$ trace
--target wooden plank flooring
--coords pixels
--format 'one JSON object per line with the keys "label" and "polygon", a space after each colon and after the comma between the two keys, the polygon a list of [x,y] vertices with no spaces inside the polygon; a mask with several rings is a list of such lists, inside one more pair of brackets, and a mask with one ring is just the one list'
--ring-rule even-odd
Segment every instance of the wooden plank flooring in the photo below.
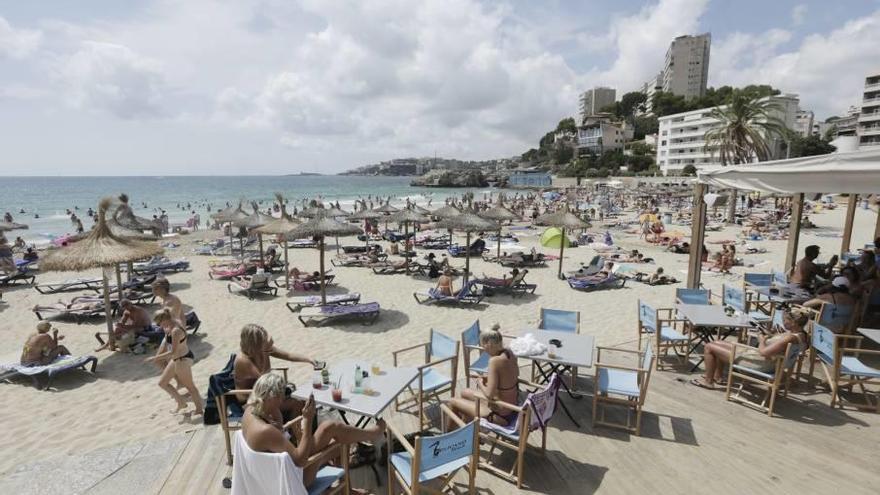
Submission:
{"label": "wooden plank flooring", "polygon": [[[778,399],[778,416],[773,418],[739,404],[724,401],[724,392],[699,389],[687,383],[691,375],[680,371],[654,372],[647,399],[641,437],[606,428],[591,428],[591,396],[576,400],[564,395],[563,400],[581,424],[580,430],[559,410],[548,433],[546,455],[540,453],[540,434],[533,435],[526,461],[526,485],[520,493],[588,494],[593,493],[702,493],[725,494],[758,493],[872,493],[880,483],[880,473],[876,468],[878,435],[871,430],[880,425],[880,414],[829,409],[827,393],[802,387],[786,399]],[[169,474],[157,482],[155,494],[199,493],[228,494],[220,482],[232,473],[225,460],[221,428],[211,427],[195,431]],[[515,486],[482,470],[478,472],[477,485],[481,495],[518,493]],[[376,487],[373,473],[366,467],[352,470],[352,486],[387,494],[385,468],[379,467],[383,486]],[[405,432],[415,430],[415,416],[401,412],[387,418]],[[580,381],[582,390],[593,390],[589,377]],[[514,456],[505,455],[503,465],[510,466]],[[460,474],[456,481],[466,488],[466,477]]]}

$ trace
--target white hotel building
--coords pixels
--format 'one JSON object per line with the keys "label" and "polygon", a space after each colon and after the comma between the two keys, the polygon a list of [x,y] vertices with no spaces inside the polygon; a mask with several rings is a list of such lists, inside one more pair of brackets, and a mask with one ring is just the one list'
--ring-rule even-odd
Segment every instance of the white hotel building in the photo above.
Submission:
{"label": "white hotel building", "polygon": [[[665,175],[676,174],[689,164],[698,168],[722,164],[718,155],[713,149],[706,149],[704,137],[705,133],[717,126],[717,120],[709,116],[714,108],[707,108],[660,117],[657,141],[657,151],[656,162]],[[768,98],[779,106],[779,110],[772,112],[790,129],[795,129],[799,98],[795,95],[779,95]],[[775,138],[772,147],[773,158],[785,158],[786,143],[780,138]]]}
{"label": "white hotel building", "polygon": [[876,73],[866,77],[861,111],[858,117],[858,128],[859,144],[860,148],[864,148],[876,146],[880,146],[880,70]]}

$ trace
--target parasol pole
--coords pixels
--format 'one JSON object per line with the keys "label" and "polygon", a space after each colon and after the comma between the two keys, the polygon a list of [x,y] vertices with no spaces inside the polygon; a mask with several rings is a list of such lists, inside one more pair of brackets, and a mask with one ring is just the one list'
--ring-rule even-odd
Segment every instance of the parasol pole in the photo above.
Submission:
{"label": "parasol pole", "polygon": [[115,270],[117,285],[119,300],[120,303],[123,298],[123,288],[121,278],[120,264],[119,266],[118,262],[115,266]]}
{"label": "parasol pole", "polygon": [[563,280],[562,272],[563,260],[563,256],[566,238],[565,237],[565,227],[560,227],[561,232],[560,255],[559,265],[558,272],[558,277]]}
{"label": "parasol pole", "polygon": [[466,251],[465,249],[466,257],[466,269],[464,275],[462,290],[464,290],[464,288],[467,284],[469,275],[470,255],[469,249],[470,247],[470,235],[471,233],[469,229],[466,233]]}
{"label": "parasol pole", "polygon": [[113,331],[112,318],[110,304],[109,282],[106,270],[106,267],[101,267],[103,286],[103,297],[105,309],[105,316],[108,334],[108,343],[111,349],[115,344],[115,336]]}
{"label": "parasol pole", "polygon": [[286,235],[284,237],[284,254],[285,276],[285,287],[289,289],[289,272],[288,249],[288,243]]}
{"label": "parasol pole", "polygon": [[410,272],[409,265],[410,259],[408,255],[407,247],[408,243],[408,228],[409,222],[404,222],[404,257],[406,261],[406,273],[408,276]]}
{"label": "parasol pole", "polygon": [[319,264],[321,278],[320,282],[322,306],[326,304],[326,292],[324,270],[325,270],[324,257],[324,240],[325,236],[321,235],[320,238],[319,249],[320,247]]}
{"label": "parasol pole", "polygon": [[501,222],[499,222],[499,227],[497,237],[497,251],[496,258],[500,259],[501,238],[502,228]]}
{"label": "parasol pole", "polygon": [[133,262],[128,260],[127,265],[127,272],[126,270],[127,277],[127,281],[131,281],[133,277]]}
{"label": "parasol pole", "polygon": [[264,269],[266,268],[264,260],[263,243],[262,238],[262,234],[258,232],[258,239],[260,254],[260,262]]}

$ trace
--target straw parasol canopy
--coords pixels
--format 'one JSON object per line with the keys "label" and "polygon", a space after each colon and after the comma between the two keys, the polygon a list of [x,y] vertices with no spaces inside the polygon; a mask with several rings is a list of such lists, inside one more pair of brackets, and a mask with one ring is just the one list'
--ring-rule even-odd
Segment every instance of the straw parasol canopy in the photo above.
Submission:
{"label": "straw parasol canopy", "polygon": [[[368,209],[363,209],[365,210],[356,211],[348,216],[348,219],[353,220],[375,220],[384,216],[383,213]],[[365,232],[365,242],[368,250],[369,248],[369,244],[370,236],[369,232]]]}
{"label": "straw parasol canopy", "polygon": [[393,206],[389,203],[385,203],[385,204],[379,206],[374,209],[374,211],[387,214],[397,212],[399,209]]}
{"label": "straw parasol canopy", "polygon": [[150,230],[156,236],[160,235],[162,231],[162,225],[157,221],[135,215],[129,204],[129,196],[125,193],[121,193],[117,198],[120,203],[113,216],[114,220],[121,226],[131,230],[139,231]]}
{"label": "straw parasol canopy", "polygon": [[319,257],[321,281],[321,295],[322,305],[326,303],[326,290],[324,276],[325,271],[324,254],[324,250],[325,244],[324,240],[326,236],[337,236],[356,235],[361,233],[362,229],[352,224],[339,221],[331,217],[323,216],[318,216],[298,226],[288,233],[292,236],[300,238],[307,237],[318,237],[320,254]]}
{"label": "straw parasol canopy", "polygon": [[[249,230],[253,230],[274,220],[274,217],[261,213],[256,202],[252,202],[253,213],[247,216],[246,218],[242,220],[240,225]],[[263,235],[258,233],[259,251],[261,265],[264,265],[264,258],[262,236]]]}
{"label": "straw parasol canopy", "polygon": [[545,226],[558,227],[561,231],[562,237],[560,245],[560,256],[558,274],[559,278],[563,278],[562,274],[563,256],[566,241],[565,234],[565,229],[572,229],[589,228],[591,225],[568,211],[568,205],[564,209],[551,213],[546,213],[538,217],[535,221],[536,224]]}
{"label": "straw parasol canopy", "polygon": [[435,217],[443,219],[459,215],[463,212],[454,206],[450,205],[447,205],[432,211],[430,214]]}
{"label": "straw parasol canopy", "polygon": [[[53,251],[43,258],[40,263],[41,269],[48,271],[81,271],[99,267],[103,269],[120,264],[161,254],[164,250],[157,244],[115,236],[107,224],[107,212],[112,200],[104,197],[98,207],[98,221],[94,229],[81,240],[67,247]],[[107,274],[105,270],[102,270],[104,299],[106,319],[111,345],[114,341]]]}
{"label": "straw parasol canopy", "polygon": [[469,251],[470,245],[470,233],[495,229],[495,224],[472,213],[461,213],[461,214],[443,219],[438,223],[438,227],[449,229],[450,231],[455,230],[464,231],[466,234],[466,268],[462,283],[466,286],[469,276],[469,267],[470,255]]}
{"label": "straw parasol canopy", "polygon": [[[408,227],[410,223],[424,223],[428,221],[428,219],[419,213],[411,209],[403,209],[391,214],[388,218],[389,221],[397,223],[404,223],[404,244],[406,247],[406,242],[409,236]],[[406,268],[406,273],[409,274],[409,264],[407,261]],[[404,248],[404,255],[408,251]]]}
{"label": "straw parasol canopy", "polygon": [[431,215],[431,211],[423,207],[416,205],[418,204],[413,204],[412,207],[413,210],[421,214],[426,216]]}
{"label": "straw parasol canopy", "polygon": [[281,217],[276,219],[275,218],[263,225],[254,229],[258,234],[275,234],[284,236],[285,258],[285,285],[289,286],[289,273],[288,250],[288,244],[286,234],[300,225],[300,223],[296,221],[287,213],[285,204],[283,198],[279,192],[275,194],[276,201],[280,204],[281,212]]}
{"label": "straw parasol canopy", "polygon": [[491,220],[497,223],[497,252],[496,256],[500,258],[502,223],[505,221],[513,220],[519,218],[519,216],[503,206],[503,205],[500,201],[497,205],[485,211],[478,213],[479,216],[486,219]]}

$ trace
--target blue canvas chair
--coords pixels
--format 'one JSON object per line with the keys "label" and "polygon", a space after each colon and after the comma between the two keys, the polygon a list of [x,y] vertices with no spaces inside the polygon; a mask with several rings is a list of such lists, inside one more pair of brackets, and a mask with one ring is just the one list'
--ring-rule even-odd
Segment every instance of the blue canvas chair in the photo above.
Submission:
{"label": "blue canvas chair", "polygon": [[787,285],[788,281],[788,275],[783,271],[771,270],[772,282],[779,285]]}
{"label": "blue canvas chair", "polygon": [[699,289],[677,288],[675,294],[675,302],[682,304],[709,305],[711,297],[711,291],[707,289]]}
{"label": "blue canvas chair", "polygon": [[770,287],[773,283],[773,274],[769,273],[745,273],[743,277],[744,282],[743,285],[747,307],[767,315],[771,313],[773,305],[771,300],[757,292],[756,289],[764,287]]}
{"label": "blue canvas chair", "polygon": [[856,305],[840,305],[829,303],[823,303],[817,318],[817,322],[821,325],[831,329],[834,333],[848,333],[852,329],[856,312]]}
{"label": "blue canvas chair", "polygon": [[[443,404],[440,411],[460,426],[457,430],[430,437],[416,437],[413,445],[389,423],[387,427],[387,437],[388,445],[392,445],[395,440],[401,444],[404,450],[395,454],[388,448],[388,495],[398,493],[414,494],[425,493],[442,493],[452,489],[450,484],[458,470],[466,469],[468,474],[468,493],[474,493],[479,456],[479,423],[475,421],[465,424]],[[438,480],[440,487],[424,486],[434,480]]]}
{"label": "blue canvas chair", "polygon": [[[480,342],[480,324],[478,319],[472,325],[461,334],[462,352],[465,372],[466,383],[469,387],[471,378],[477,378],[488,372],[489,360],[489,355],[483,351]],[[472,361],[471,354],[473,351],[478,353],[477,359]]]}
{"label": "blue canvas chair", "polygon": [[[652,370],[654,366],[655,357],[652,345],[646,344],[643,351],[601,347],[597,347],[594,384],[594,394],[592,416],[592,424],[625,429],[639,435],[640,431],[642,410],[645,400]],[[637,356],[637,367],[607,364],[602,362],[601,358],[603,351],[607,353],[624,353]],[[627,409],[626,423],[609,422],[605,418],[606,405],[621,406]]]}
{"label": "blue canvas chair", "polygon": [[[480,434],[482,441],[491,447],[485,459],[480,462],[481,468],[516,484],[518,489],[522,487],[525,473],[525,465],[524,460],[530,434],[541,429],[541,451],[545,453],[546,447],[547,428],[557,409],[558,394],[562,383],[558,375],[554,374],[542,390],[539,385],[520,379],[520,386],[525,389],[532,388],[533,390],[519,406],[501,401],[487,400],[491,407],[514,412],[516,417],[507,425],[503,426],[487,421],[484,417],[480,422]],[[505,470],[496,463],[495,448],[516,452],[516,460],[510,470]]]}
{"label": "blue canvas chair", "polygon": [[541,308],[540,313],[540,319],[538,325],[538,329],[564,332],[579,333],[580,317],[580,311],[575,311]]}
{"label": "blue canvas chair", "polygon": [[747,288],[752,287],[768,287],[772,285],[773,279],[773,274],[769,273],[745,273],[743,277],[744,281],[744,284]]}
{"label": "blue canvas chair", "polygon": [[[690,350],[690,338],[682,332],[687,320],[673,318],[674,308],[655,309],[638,299],[638,348],[642,348],[643,337],[647,338],[657,356],[667,355],[670,348],[683,358],[683,363],[688,361]],[[656,366],[660,370],[660,360],[656,359]]]}
{"label": "blue canvas chair", "polygon": [[[410,397],[395,400],[397,411],[415,404],[418,410],[420,432],[430,425],[430,420],[425,411],[426,402],[435,401],[439,404],[442,400],[441,395],[449,391],[449,398],[454,397],[457,378],[457,368],[459,356],[459,342],[431,328],[429,341],[405,348],[393,351],[393,366],[398,366],[399,356],[406,352],[422,349],[424,353],[424,363],[418,367],[419,371],[418,379],[408,386]],[[445,363],[449,363],[450,373],[449,377],[437,368]]]}
{"label": "blue canvas chair", "polygon": [[[242,432],[238,431],[235,436],[235,459],[232,478],[232,493],[306,493],[310,495],[325,495],[346,494],[350,493],[349,460],[349,445],[332,443],[321,451],[310,456],[303,467],[296,466],[288,453],[272,453],[255,451],[248,446]],[[319,467],[314,479],[309,486],[303,486],[302,471],[314,466]],[[322,465],[329,460],[334,459],[338,465]],[[278,476],[266,476],[267,472],[271,473],[276,471]]]}
{"label": "blue canvas chair", "polygon": [[749,303],[746,298],[746,294],[744,290],[724,284],[722,286],[722,304],[726,306],[731,306],[736,310],[746,315],[751,319],[758,323],[765,322],[770,320],[770,316],[761,311],[754,311],[750,310]]}
{"label": "blue canvas chair", "polygon": [[[726,390],[726,399],[730,401],[736,401],[758,409],[772,417],[778,391],[782,388],[783,396],[787,396],[791,376],[799,359],[806,347],[799,344],[788,344],[784,353],[774,357],[774,369],[769,372],[760,371],[737,363],[737,355],[753,349],[752,347],[735,342],[729,366]],[[754,402],[742,394],[746,385],[752,385],[766,390],[761,402]],[[731,395],[732,389],[736,389],[736,393]]]}
{"label": "blue canvas chair", "polygon": [[[830,329],[813,321],[811,344],[812,349],[811,371],[813,362],[818,362],[822,368],[825,379],[831,393],[830,407],[850,405],[858,409],[870,409],[880,413],[880,400],[877,389],[870,393],[865,385],[880,385],[880,369],[869,366],[860,359],[861,355],[880,356],[880,351],[860,349],[863,337],[850,335],[837,335]],[[862,403],[849,401],[840,396],[840,388],[852,390],[854,386],[858,386],[864,399]]]}

